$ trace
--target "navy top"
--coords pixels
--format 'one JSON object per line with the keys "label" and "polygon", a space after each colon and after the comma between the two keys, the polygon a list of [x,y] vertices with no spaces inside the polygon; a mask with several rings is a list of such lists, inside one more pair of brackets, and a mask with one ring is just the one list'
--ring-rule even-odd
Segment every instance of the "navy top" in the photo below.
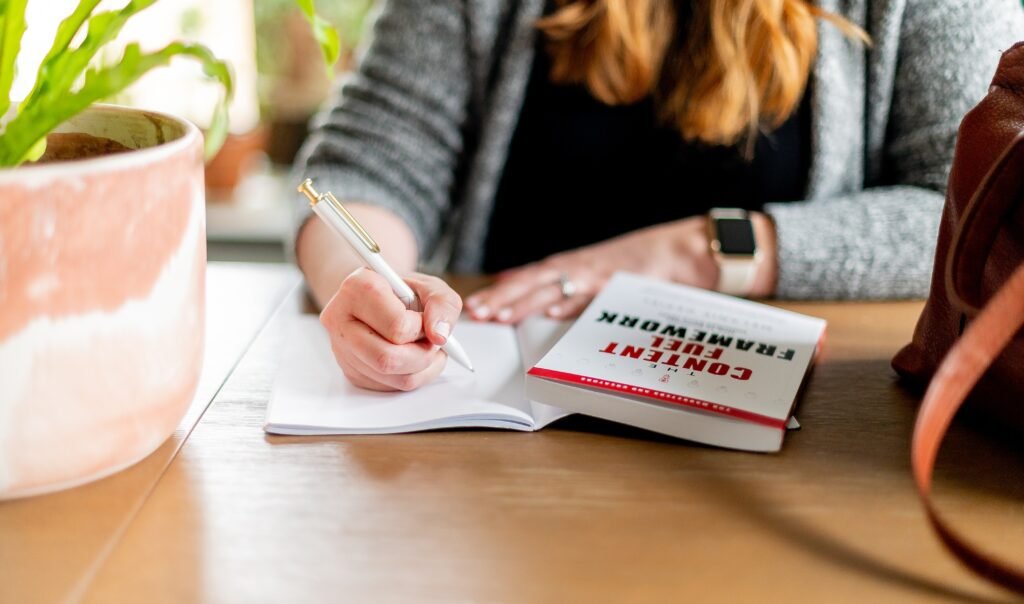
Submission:
{"label": "navy top", "polygon": [[776,131],[758,135],[751,159],[745,158],[740,148],[684,141],[677,128],[659,119],[651,97],[629,105],[608,106],[593,97],[583,85],[553,84],[549,77],[551,61],[540,34],[523,106],[497,191],[484,252],[484,272],[494,272],[528,263],[558,252],[595,243],[643,227],[706,213],[711,207],[739,207],[758,211],[765,203],[798,200],[804,196],[810,161],[810,122],[806,95],[798,110]]}

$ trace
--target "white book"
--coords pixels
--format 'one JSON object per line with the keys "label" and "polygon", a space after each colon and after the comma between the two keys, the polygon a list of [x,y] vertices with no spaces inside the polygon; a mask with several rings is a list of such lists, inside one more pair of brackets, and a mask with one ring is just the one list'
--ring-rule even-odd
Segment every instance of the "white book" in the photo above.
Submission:
{"label": "white book", "polygon": [[823,339],[826,321],[738,298],[625,273],[617,273],[561,339],[528,371],[526,395],[537,400],[556,401],[561,408],[717,446],[756,451],[779,451],[799,392]]}
{"label": "white book", "polygon": [[575,411],[706,444],[752,451],[778,451],[787,427],[797,426],[791,410],[824,331],[825,321],[743,300],[626,274],[617,274],[574,324],[533,317],[516,326],[460,321],[454,330],[475,365],[475,374],[451,362],[435,382],[408,393],[375,393],[352,386],[338,369],[325,332],[314,315],[294,318],[267,411],[265,430],[276,434],[381,434],[452,428],[498,428],[533,432]]}

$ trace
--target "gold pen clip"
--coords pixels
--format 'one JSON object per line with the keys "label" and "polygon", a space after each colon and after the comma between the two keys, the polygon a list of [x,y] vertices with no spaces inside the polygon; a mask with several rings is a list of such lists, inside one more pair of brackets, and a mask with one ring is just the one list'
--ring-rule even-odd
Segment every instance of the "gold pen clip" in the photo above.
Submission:
{"label": "gold pen clip", "polygon": [[380,253],[380,247],[364,228],[360,224],[337,199],[330,191],[323,194],[318,193],[313,186],[312,180],[307,178],[298,188],[299,192],[304,194],[309,199],[311,207],[321,201],[325,201],[337,211],[344,221],[371,252]]}

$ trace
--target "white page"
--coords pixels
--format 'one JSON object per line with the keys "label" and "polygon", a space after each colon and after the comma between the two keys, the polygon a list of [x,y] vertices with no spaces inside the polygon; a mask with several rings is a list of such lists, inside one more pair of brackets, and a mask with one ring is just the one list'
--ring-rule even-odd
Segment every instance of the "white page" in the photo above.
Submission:
{"label": "white page", "polygon": [[[522,321],[516,328],[516,334],[519,348],[522,359],[522,371],[523,375],[542,358],[572,325],[572,321],[560,321],[540,316],[532,316]],[[530,401],[530,412],[534,420],[535,429],[539,429],[571,413],[557,407],[535,401]]]}
{"label": "white page", "polygon": [[288,341],[268,406],[265,429],[269,432],[299,434],[354,434],[391,433],[450,427],[496,427],[524,430],[534,429],[530,406],[523,396],[523,372],[514,329],[504,325],[460,321],[454,332],[474,363],[476,373],[470,372],[456,363],[449,362],[442,375],[434,382],[409,393],[375,393],[350,385],[336,364],[327,335],[314,315],[296,317],[289,326]]}

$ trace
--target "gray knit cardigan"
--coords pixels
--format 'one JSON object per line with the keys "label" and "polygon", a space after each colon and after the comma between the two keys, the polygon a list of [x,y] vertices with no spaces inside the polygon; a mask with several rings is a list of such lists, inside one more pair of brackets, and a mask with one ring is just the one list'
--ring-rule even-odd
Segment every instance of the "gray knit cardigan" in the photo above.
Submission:
{"label": "gray knit cardigan", "polygon": [[[849,39],[827,22],[820,25],[819,52],[812,72],[812,158],[804,201],[770,204],[766,209],[777,226],[779,270],[778,297],[816,299],[921,297],[927,292],[939,219],[959,121],[984,96],[1002,51],[1024,36],[1024,10],[1018,0],[819,0],[821,8],[842,14],[868,31],[873,42],[870,48]],[[523,100],[538,33],[534,26],[545,0],[387,0],[374,23],[371,40],[356,71],[344,79],[299,157],[298,170],[341,198],[380,205],[398,214],[415,232],[422,261],[432,268],[460,272],[479,271],[496,189]]]}

